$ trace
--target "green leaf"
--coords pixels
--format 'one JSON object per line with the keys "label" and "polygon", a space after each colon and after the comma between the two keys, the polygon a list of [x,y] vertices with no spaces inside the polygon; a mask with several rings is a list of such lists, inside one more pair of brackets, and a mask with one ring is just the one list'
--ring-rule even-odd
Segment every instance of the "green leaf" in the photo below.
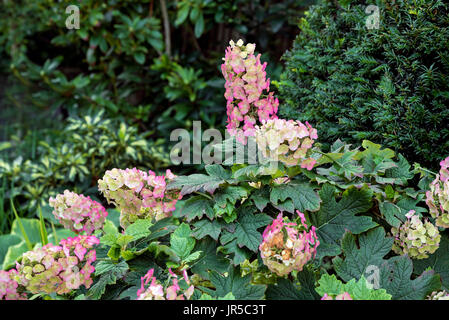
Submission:
{"label": "green leaf", "polygon": [[312,187],[306,184],[297,184],[292,182],[292,183],[275,186],[272,189],[270,195],[270,200],[273,204],[275,206],[287,199],[291,199],[293,202],[295,208],[302,212],[309,211],[315,211],[319,209],[321,200],[317,194]]}
{"label": "green leaf", "polygon": [[277,284],[273,285],[268,285],[266,293],[266,300],[318,300],[319,296],[315,290],[315,276],[313,272],[307,269],[302,270],[304,271],[298,273],[298,278],[299,284],[294,283],[291,281],[282,278],[278,280]]}
{"label": "green leaf", "polygon": [[414,274],[419,274],[430,268],[436,273],[440,275],[442,282],[443,288],[447,291],[449,291],[449,240],[447,236],[443,235],[441,239],[439,247],[436,252],[431,255],[427,259],[413,260],[414,270]]}
{"label": "green leaf", "polygon": [[208,280],[209,276],[208,271],[215,271],[221,273],[225,272],[229,265],[229,261],[223,257],[220,253],[217,252],[216,242],[206,238],[200,241],[198,241],[194,249],[195,252],[201,252],[199,258],[191,266],[191,270],[195,273]]}
{"label": "green leaf", "polygon": [[413,271],[413,265],[411,260],[406,256],[397,256],[390,259],[380,267],[380,287],[386,289],[388,293],[392,295],[394,300],[424,300],[431,292],[440,290],[441,286],[440,277],[432,270],[423,272],[420,276],[413,280],[410,279]]}
{"label": "green leaf", "polygon": [[380,267],[384,262],[383,257],[391,251],[394,239],[392,238],[385,238],[385,231],[381,226],[359,236],[358,241],[359,246],[357,246],[356,238],[357,237],[349,233],[345,234],[342,240],[342,245],[341,245],[345,258],[344,260],[339,257],[333,259],[334,267],[336,272],[344,281],[348,281],[353,278],[358,279],[362,276],[370,274],[371,271],[369,266],[373,266]]}
{"label": "green leaf", "polygon": [[202,174],[193,174],[188,176],[179,176],[172,180],[167,187],[168,190],[177,189],[181,189],[181,195],[186,195],[200,190],[212,193],[222,184],[226,182],[219,177]]}
{"label": "green leaf", "polygon": [[205,26],[204,17],[202,13],[203,12],[201,12],[197,21],[196,20],[194,31],[196,38],[199,38],[202,34],[204,30],[204,24]]}
{"label": "green leaf", "polygon": [[2,265],[5,256],[10,246],[18,244],[24,240],[19,236],[14,234],[3,234],[5,235],[0,235],[0,265]]}
{"label": "green leaf", "polygon": [[364,276],[371,283],[375,284],[380,289],[384,289],[391,295],[393,300],[422,300],[431,292],[439,289],[441,285],[439,276],[433,271],[424,271],[418,278],[411,280],[413,268],[412,261],[406,256],[397,256],[393,257],[388,260],[384,260],[383,257],[390,252],[393,242],[393,238],[385,238],[385,231],[379,227],[359,236],[358,243],[360,248],[358,248],[355,237],[347,232],[342,241],[342,246],[345,257],[345,259],[338,257],[333,259],[334,267],[337,273],[343,280],[348,281],[354,278],[359,279]]}
{"label": "green leaf", "polygon": [[228,270],[228,274],[229,275],[225,276],[215,271],[210,271],[210,281],[216,287],[215,294],[216,297],[226,296],[231,291],[236,300],[259,300],[263,298],[266,289],[266,285],[251,285],[251,276],[249,275],[241,277],[239,268],[235,268],[230,266]]}
{"label": "green leaf", "polygon": [[195,239],[191,235],[191,231],[189,225],[183,222],[175,231],[175,232],[171,234],[170,239],[170,246],[174,253],[182,260],[189,256],[193,249],[195,245]]}
{"label": "green leaf", "polygon": [[5,235],[0,235],[0,266],[2,266],[2,269],[7,269],[10,267],[14,266],[14,262],[25,252],[28,251],[28,247],[21,237],[17,235],[11,234],[7,234]]}
{"label": "green leaf", "polygon": [[231,232],[222,237],[225,242],[223,244],[227,243],[234,239],[236,239],[238,246],[241,247],[245,246],[253,252],[257,252],[259,246],[262,241],[262,237],[261,233],[257,231],[258,228],[263,227],[269,224],[272,220],[272,218],[264,214],[257,214],[255,215],[248,211],[244,211],[239,215],[239,219],[235,223],[235,228],[234,232]]}
{"label": "green leaf", "polygon": [[129,269],[128,265],[124,260],[118,263],[114,263],[113,261],[108,260],[104,261],[99,261],[96,265],[95,275],[100,276],[93,286],[88,290],[88,295],[91,299],[96,300],[100,299],[104,293],[107,285],[115,284],[117,280],[123,277]]}
{"label": "green leaf", "polygon": [[137,52],[134,54],[134,58],[136,62],[140,64],[144,64],[145,60],[146,60],[145,53],[141,52]]}
{"label": "green leaf", "polygon": [[190,221],[196,218],[201,218],[204,214],[211,219],[214,219],[213,203],[212,201],[201,196],[194,196],[185,201],[183,206],[180,211],[180,215],[187,218],[187,221]]}
{"label": "green leaf", "polygon": [[379,207],[380,211],[384,216],[387,223],[394,227],[398,228],[402,222],[406,220],[405,214],[403,212],[400,207],[390,202],[387,201],[379,203]]}
{"label": "green leaf", "polygon": [[317,248],[317,256],[320,260],[327,252],[322,252],[323,248],[333,249],[329,251],[335,251],[335,246],[338,245],[337,241],[340,240],[344,233],[348,230],[355,234],[359,234],[378,225],[372,221],[371,217],[363,216],[356,216],[356,214],[363,213],[371,208],[372,191],[367,188],[358,189],[353,187],[346,190],[338,203],[335,198],[335,187],[327,184],[322,187],[320,194],[322,202],[321,207],[319,211],[309,215],[310,221],[317,229],[316,231],[321,245]]}
{"label": "green leaf", "polygon": [[392,296],[387,293],[385,289],[376,289],[368,287],[368,281],[362,276],[357,282],[355,279],[351,279],[348,283],[344,284],[333,275],[323,274],[321,278],[318,281],[318,286],[315,290],[322,296],[327,293],[329,295],[335,296],[341,294],[345,292],[349,293],[353,300],[391,300]]}
{"label": "green leaf", "polygon": [[147,219],[138,219],[137,221],[127,227],[125,231],[125,235],[133,236],[132,237],[132,241],[135,241],[139,239],[143,238],[147,236],[151,233],[149,229],[152,225],[151,220]]}
{"label": "green leaf", "polygon": [[190,9],[190,4],[187,2],[182,2],[177,12],[177,17],[175,21],[175,25],[176,27],[180,25],[185,21],[188,16]]}
{"label": "green leaf", "polygon": [[210,221],[206,219],[197,222],[193,224],[194,228],[193,233],[192,235],[197,239],[201,239],[207,236],[209,236],[215,240],[217,241],[220,235],[223,224],[224,223],[221,223],[217,220]]}
{"label": "green leaf", "polygon": [[237,201],[245,197],[247,197],[248,193],[248,192],[245,188],[238,186],[229,186],[223,189],[222,189],[214,195],[214,200],[217,205],[223,208],[226,207],[226,206],[228,202],[234,205]]}
{"label": "green leaf", "polygon": [[219,251],[224,253],[227,254],[233,254],[232,261],[233,265],[238,265],[245,261],[245,260],[250,258],[252,254],[249,250],[245,248],[241,248],[237,243],[237,240],[235,239],[229,242],[226,238],[227,235],[231,237],[232,239],[233,235],[228,232],[225,232],[220,239],[220,243],[225,243],[225,245],[219,248]]}
{"label": "green leaf", "polygon": [[[15,234],[19,236],[26,241],[28,239],[31,245],[41,242],[40,225],[39,220],[35,219],[20,218],[20,220],[16,219],[13,222],[11,229],[11,234]],[[26,233],[27,239],[25,238],[23,233]]]}

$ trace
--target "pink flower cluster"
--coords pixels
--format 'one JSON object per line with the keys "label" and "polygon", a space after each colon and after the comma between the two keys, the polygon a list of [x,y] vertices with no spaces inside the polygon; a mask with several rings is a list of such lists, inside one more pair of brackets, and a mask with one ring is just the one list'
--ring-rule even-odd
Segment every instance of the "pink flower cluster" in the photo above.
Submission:
{"label": "pink flower cluster", "polygon": [[257,144],[263,155],[271,159],[280,161],[288,165],[296,165],[300,164],[302,168],[310,170],[314,167],[316,160],[307,156],[312,147],[314,140],[318,138],[317,131],[307,121],[305,125],[299,121],[280,119],[265,120],[263,125],[256,127],[256,138]]}
{"label": "pink flower cluster", "polygon": [[231,40],[225,55],[224,62],[221,66],[222,73],[226,81],[225,86],[225,97],[227,101],[227,112],[228,120],[227,129],[231,136],[236,136],[237,140],[246,145],[246,137],[255,135],[255,125],[259,122],[276,118],[279,103],[277,98],[274,97],[272,92],[269,92],[270,80],[266,78],[266,62],[261,64],[260,59],[260,55],[254,56],[255,44],[250,44],[244,45],[242,39],[235,43]]}
{"label": "pink flower cluster", "polygon": [[263,262],[270,270],[280,276],[286,276],[294,270],[301,271],[308,261],[315,257],[317,248],[319,244],[314,225],[309,230],[304,216],[298,209],[297,212],[301,220],[300,226],[293,222],[289,222],[287,218],[283,218],[282,213],[266,228],[263,234],[263,241],[260,245],[259,248]]}
{"label": "pink flower cluster", "polygon": [[331,296],[327,294],[323,294],[325,295],[320,299],[323,300],[353,300],[349,293],[347,291],[336,296],[335,299]]}
{"label": "pink flower cluster", "polygon": [[82,285],[89,289],[93,281],[90,276],[95,270],[92,264],[96,259],[96,252],[92,247],[99,244],[99,240],[94,236],[81,235],[81,236],[61,240],[60,245],[56,246],[52,244],[48,244],[43,247],[24,253],[16,264],[17,273],[14,277],[18,284],[26,288],[26,290],[34,294],[39,293],[49,293],[65,294],[77,289]]}
{"label": "pink flower cluster", "polygon": [[78,234],[80,234],[84,231],[86,235],[92,235],[95,230],[102,229],[108,214],[104,207],[99,203],[86,196],[77,194],[66,189],[63,194],[56,195],[56,198],[50,198],[49,203],[54,209],[53,214],[66,229],[69,229]]}
{"label": "pink flower cluster", "polygon": [[[145,276],[141,278],[141,288],[137,292],[137,300],[189,300],[192,295],[194,291],[194,286],[192,285],[186,290],[183,291],[180,287],[178,281],[178,276],[169,269],[170,274],[172,278],[172,285],[168,286],[164,291],[164,287],[155,279],[157,278],[153,276],[154,269],[150,269]],[[184,269],[183,273],[183,277],[186,283],[190,284],[186,271]]]}
{"label": "pink flower cluster", "polygon": [[18,272],[14,268],[8,271],[0,270],[0,300],[27,300],[26,293],[19,293],[20,289],[18,289],[18,282],[14,279]]}
{"label": "pink flower cluster", "polygon": [[429,212],[432,217],[436,219],[436,225],[445,228],[449,228],[449,156],[446,159],[440,162],[441,169],[437,175],[435,180],[430,184],[430,191],[426,191],[426,203],[429,208]]}
{"label": "pink flower cluster", "polygon": [[166,170],[166,176],[158,176],[151,170],[147,173],[136,168],[123,170],[115,168],[107,171],[102,179],[98,181],[99,189],[107,199],[108,203],[112,202],[121,210],[120,225],[124,228],[139,219],[151,218],[157,220],[171,216],[172,213],[175,209],[175,204],[182,197],[178,191],[172,191],[166,190],[167,183],[176,177],[170,170]]}

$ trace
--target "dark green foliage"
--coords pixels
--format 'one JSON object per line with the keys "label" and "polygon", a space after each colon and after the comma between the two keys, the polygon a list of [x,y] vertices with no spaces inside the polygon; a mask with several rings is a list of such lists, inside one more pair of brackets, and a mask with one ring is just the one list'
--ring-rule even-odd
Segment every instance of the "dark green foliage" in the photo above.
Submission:
{"label": "dark green foliage", "polygon": [[436,169],[440,160],[449,154],[449,79],[447,75],[449,71],[449,3],[439,0],[421,0],[415,1],[395,0],[372,1],[380,7],[380,29],[368,29],[365,24],[369,16],[366,1],[347,1],[320,1],[318,5],[311,7],[309,13],[300,23],[300,33],[294,43],[293,48],[284,55],[286,66],[279,87],[282,100],[279,111],[283,117],[308,121],[318,129],[319,141],[330,145],[337,137],[349,142],[361,142],[364,138],[390,147],[401,153],[410,161],[415,161]]}

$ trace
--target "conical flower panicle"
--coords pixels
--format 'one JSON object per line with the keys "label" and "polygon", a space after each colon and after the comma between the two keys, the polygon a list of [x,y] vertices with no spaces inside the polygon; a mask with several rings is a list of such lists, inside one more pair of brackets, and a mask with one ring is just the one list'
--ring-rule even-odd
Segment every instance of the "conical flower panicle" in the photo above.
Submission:
{"label": "conical flower panicle", "polygon": [[301,165],[301,167],[310,170],[314,167],[316,160],[310,157],[310,153],[314,140],[318,138],[317,131],[307,121],[305,125],[299,121],[280,119],[271,119],[263,122],[262,126],[256,126],[256,141],[259,149],[265,157],[282,162],[287,165]]}
{"label": "conical flower panicle", "polygon": [[270,82],[266,77],[266,62],[262,64],[260,60],[260,55],[254,56],[255,44],[249,43],[245,45],[241,39],[235,43],[231,40],[225,55],[224,62],[221,66],[222,73],[226,81],[225,86],[225,97],[227,101],[227,112],[228,120],[227,129],[231,136],[236,136],[237,141],[246,144],[246,140],[248,136],[254,136],[255,132],[255,125],[263,121],[277,118],[277,114],[279,102],[269,90]]}
{"label": "conical flower panicle", "polygon": [[260,253],[263,261],[270,271],[274,272],[279,276],[286,276],[294,270],[301,271],[308,262],[315,257],[317,248],[319,244],[314,225],[309,229],[306,223],[304,215],[298,211],[297,212],[301,219],[301,224],[298,225],[283,218],[282,213],[266,228],[263,234],[263,240],[259,247]]}
{"label": "conical flower panicle", "polygon": [[56,246],[52,244],[48,244],[43,247],[24,253],[21,258],[16,264],[16,268],[17,272],[14,277],[18,284],[33,294],[40,293],[48,293],[65,294],[77,289],[83,284],[88,289],[92,283],[91,275],[95,269],[92,264],[96,261],[96,252],[93,247],[99,244],[99,240],[94,236],[88,236],[82,235],[80,236],[61,240],[60,245]]}
{"label": "conical flower panicle", "polygon": [[53,214],[65,228],[70,230],[78,234],[85,232],[86,235],[92,235],[95,230],[102,229],[108,214],[104,207],[99,203],[90,199],[91,198],[65,190],[63,194],[57,195],[56,198],[50,198],[49,201],[50,206],[54,208]]}
{"label": "conical flower panicle", "polygon": [[182,198],[179,191],[170,191],[165,189],[168,182],[176,177],[168,169],[165,176],[157,176],[151,169],[148,173],[135,168],[123,170],[114,168],[114,169],[106,171],[104,177],[98,181],[99,189],[103,194],[109,203],[114,203],[121,212],[120,219],[120,224],[124,229],[138,219],[153,218],[151,219],[159,220],[170,216],[175,209],[175,205],[178,200]]}
{"label": "conical flower panicle", "polygon": [[440,291],[435,291],[430,294],[427,298],[426,300],[449,300],[449,294],[444,290]]}
{"label": "conical flower panicle", "polygon": [[441,169],[437,175],[435,180],[430,184],[430,190],[426,192],[426,203],[429,208],[429,212],[432,217],[436,219],[436,225],[445,228],[449,228],[449,156],[446,159],[440,162]]}
{"label": "conical flower panicle", "polygon": [[433,253],[438,249],[441,238],[437,227],[435,227],[430,221],[421,221],[418,215],[416,215],[414,210],[411,210],[407,215],[407,221],[402,224],[399,228],[392,228],[392,233],[395,239],[392,250],[398,254],[402,255],[407,254],[410,258],[419,259],[423,259],[428,258],[429,254]]}

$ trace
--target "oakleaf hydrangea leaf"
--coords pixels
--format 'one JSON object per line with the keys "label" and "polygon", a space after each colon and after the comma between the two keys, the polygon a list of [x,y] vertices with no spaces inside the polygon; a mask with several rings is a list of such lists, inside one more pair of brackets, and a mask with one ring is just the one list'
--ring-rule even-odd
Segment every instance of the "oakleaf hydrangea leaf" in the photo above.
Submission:
{"label": "oakleaf hydrangea leaf", "polygon": [[427,259],[413,260],[414,269],[414,273],[419,274],[430,268],[438,274],[440,275],[444,289],[449,292],[449,240],[447,236],[443,236],[440,242],[440,245],[436,252],[431,255]]}
{"label": "oakleaf hydrangea leaf", "polygon": [[215,292],[212,292],[212,295],[218,297],[226,296],[231,291],[236,300],[258,300],[263,298],[266,289],[266,285],[255,285],[251,284],[251,274],[243,277],[240,274],[240,269],[231,266],[227,272],[227,277],[215,271],[210,271],[210,281],[216,288]]}
{"label": "oakleaf hydrangea leaf", "polygon": [[299,272],[297,276],[299,284],[293,282],[283,278],[279,279],[275,285],[268,285],[266,293],[266,298],[269,300],[315,300],[319,299],[319,296],[315,290],[315,277],[314,273],[310,270],[306,268],[303,271]]}
{"label": "oakleaf hydrangea leaf", "polygon": [[246,210],[242,210],[239,216],[239,220],[235,222],[235,228],[234,232],[229,232],[223,235],[221,241],[224,245],[232,240],[236,239],[239,247],[243,247],[244,246],[254,252],[257,252],[259,246],[262,241],[262,235],[257,229],[265,226],[269,224],[272,220],[272,218],[264,214],[254,214]]}
{"label": "oakleaf hydrangea leaf", "polygon": [[350,233],[345,234],[342,240],[342,245],[341,245],[345,258],[344,260],[339,257],[333,259],[335,270],[340,277],[345,281],[349,281],[353,278],[358,279],[362,276],[370,274],[370,270],[369,266],[376,266],[378,267],[384,263],[383,257],[391,251],[394,239],[392,238],[385,238],[385,232],[383,228],[379,227],[359,236],[358,240],[359,246],[357,246],[356,237]]}
{"label": "oakleaf hydrangea leaf", "polygon": [[315,211],[319,209],[320,205],[320,199],[316,192],[314,191],[312,187],[306,184],[298,184],[293,182],[288,184],[283,184],[273,187],[270,194],[270,200],[275,206],[288,199],[291,199],[293,202],[294,208],[302,212],[307,211]]}
{"label": "oakleaf hydrangea leaf", "polygon": [[326,183],[320,191],[320,196],[322,203],[319,212],[309,214],[311,222],[317,229],[317,233],[320,243],[316,256],[320,259],[328,254],[337,252],[336,246],[338,246],[338,242],[346,231],[350,231],[355,234],[359,234],[378,225],[369,217],[365,216],[356,216],[356,214],[363,213],[369,210],[371,206],[372,191],[366,188],[359,189],[352,187],[343,192],[341,199],[337,202],[335,198],[336,188]]}
{"label": "oakleaf hydrangea leaf", "polygon": [[378,289],[370,288],[368,282],[363,276],[357,281],[353,279],[346,283],[345,284],[338,280],[335,275],[323,274],[321,278],[318,280],[318,284],[316,290],[322,297],[325,294],[336,296],[345,292],[349,293],[353,300],[391,300],[392,296],[387,293],[385,289]]}

